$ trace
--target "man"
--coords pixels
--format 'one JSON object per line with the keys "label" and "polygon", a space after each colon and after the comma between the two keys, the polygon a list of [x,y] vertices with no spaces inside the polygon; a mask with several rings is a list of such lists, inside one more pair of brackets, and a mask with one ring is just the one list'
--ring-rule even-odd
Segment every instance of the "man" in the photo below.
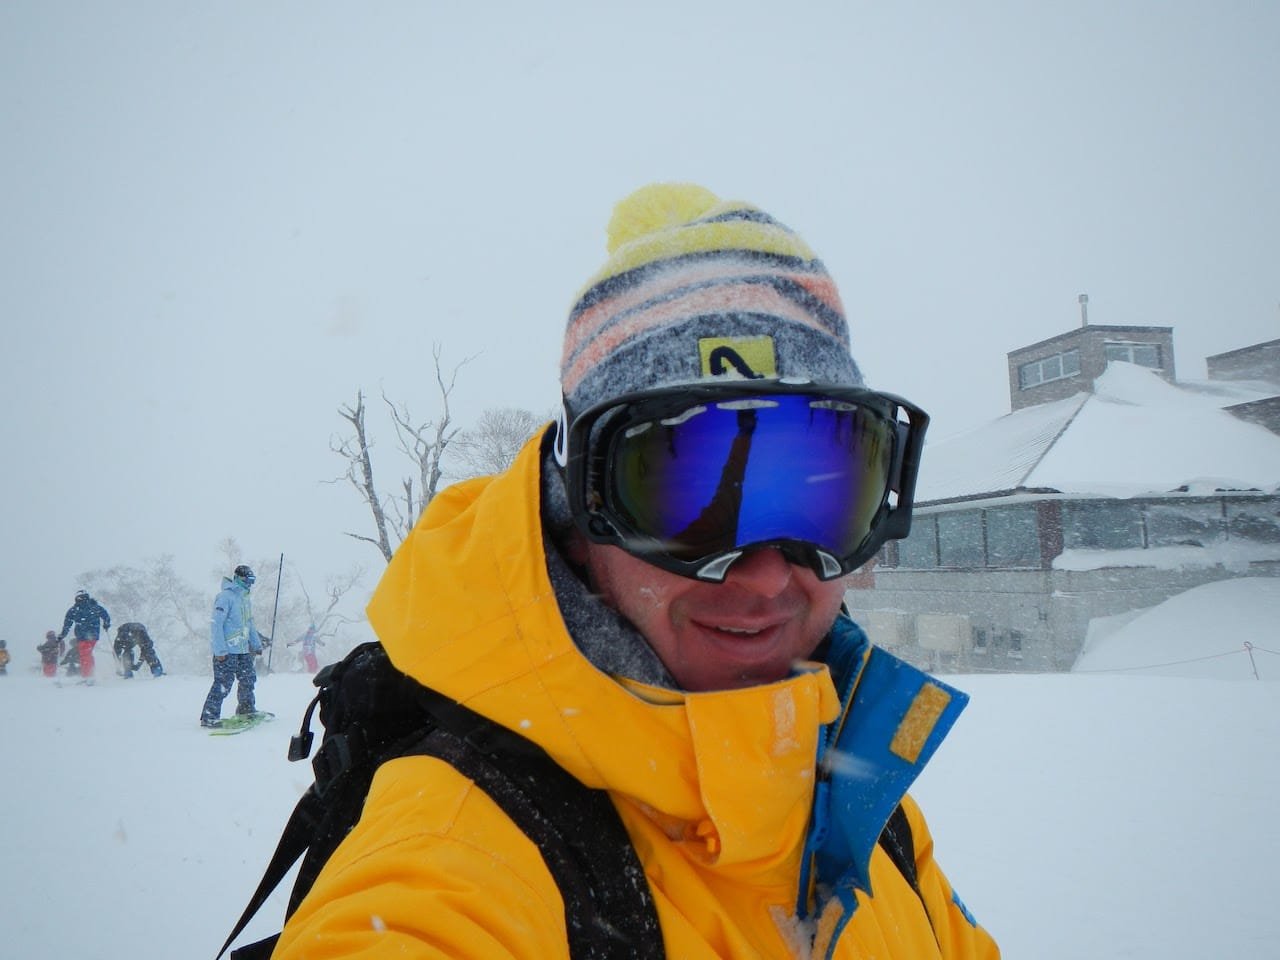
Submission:
{"label": "man", "polygon": [[200,723],[202,727],[216,727],[220,721],[222,705],[233,684],[237,686],[237,714],[250,714],[256,711],[254,688],[256,679],[253,657],[262,652],[264,641],[254,626],[249,593],[257,577],[249,566],[241,564],[235,567],[232,578],[223,577],[221,590],[215,599],[211,620],[211,642],[213,681],[201,712]]}
{"label": "man", "polygon": [[[123,678],[132,678],[133,672],[141,669],[142,663],[146,663],[155,677],[163,675],[163,669],[155,650],[154,643],[144,625],[137,622],[129,622],[118,627],[113,647],[116,658],[121,664]],[[138,657],[135,663],[134,650],[135,644],[138,648]]]}
{"label": "man", "polygon": [[95,600],[84,590],[78,590],[75,595],[72,606],[67,610],[61,631],[58,635],[58,640],[64,640],[73,627],[78,661],[78,671],[83,683],[92,685],[95,662],[93,652],[101,631],[110,630],[110,617],[105,608]]}
{"label": "man", "polygon": [[[905,790],[953,721],[965,697],[873,648],[841,610],[845,579],[891,537],[905,537],[926,416],[903,401],[863,389],[834,282],[802,239],[761,211],[687,184],[647,186],[619,204],[609,228],[610,259],[585,288],[569,316],[562,361],[563,415],[497,477],[467,481],[439,494],[394,557],[368,608],[370,620],[397,668],[535,742],[582,783],[608,792],[644,868],[668,957],[996,958],[997,946],[966,910],[936,863],[926,823]],[[566,957],[565,902],[537,848],[483,791],[438,758],[401,757],[379,768],[359,822],[334,853],[283,932],[273,957]],[[910,854],[894,859],[877,841],[887,821],[904,816],[909,830],[895,834]]]}

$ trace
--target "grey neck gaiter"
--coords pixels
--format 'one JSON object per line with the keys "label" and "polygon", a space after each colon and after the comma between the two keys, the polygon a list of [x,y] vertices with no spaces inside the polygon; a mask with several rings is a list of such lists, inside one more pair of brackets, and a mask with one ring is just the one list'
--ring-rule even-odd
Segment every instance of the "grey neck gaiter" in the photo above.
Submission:
{"label": "grey neck gaiter", "polygon": [[627,620],[609,607],[589,588],[584,571],[578,572],[566,557],[563,547],[574,530],[562,476],[548,452],[543,455],[541,474],[541,510],[544,546],[549,577],[567,630],[578,649],[598,669],[611,676],[624,677],[649,685],[675,690],[680,689],[641,633]]}

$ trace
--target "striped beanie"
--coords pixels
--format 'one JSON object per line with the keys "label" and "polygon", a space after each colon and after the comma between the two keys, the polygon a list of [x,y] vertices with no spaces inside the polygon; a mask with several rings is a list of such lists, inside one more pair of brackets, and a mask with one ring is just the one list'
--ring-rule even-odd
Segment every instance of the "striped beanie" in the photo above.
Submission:
{"label": "striped beanie", "polygon": [[617,204],[608,227],[608,262],[586,283],[568,319],[561,364],[561,386],[571,414],[632,391],[696,382],[704,378],[798,378],[829,385],[862,386],[863,380],[850,351],[846,320],[834,281],[801,237],[759,209],[739,202],[724,202],[704,188],[690,184],[659,183],[643,187]]}

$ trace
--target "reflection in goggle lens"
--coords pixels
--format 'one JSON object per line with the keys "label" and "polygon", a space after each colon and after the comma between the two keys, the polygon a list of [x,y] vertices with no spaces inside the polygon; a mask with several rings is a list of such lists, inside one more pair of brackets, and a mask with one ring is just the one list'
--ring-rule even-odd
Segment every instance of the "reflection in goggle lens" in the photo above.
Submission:
{"label": "reflection in goggle lens", "polygon": [[781,394],[698,404],[672,415],[635,423],[614,435],[607,459],[614,505],[635,532],[658,540],[673,557],[691,561],[754,543],[792,540],[810,543],[840,558],[853,554],[865,540],[887,494],[896,424],[865,406],[825,397]]}

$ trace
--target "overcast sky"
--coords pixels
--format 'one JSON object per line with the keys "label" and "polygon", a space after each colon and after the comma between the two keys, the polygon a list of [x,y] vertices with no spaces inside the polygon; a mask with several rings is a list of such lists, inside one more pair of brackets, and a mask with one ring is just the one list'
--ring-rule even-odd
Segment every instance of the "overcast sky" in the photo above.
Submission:
{"label": "overcast sky", "polygon": [[[459,377],[454,413],[462,425],[496,405],[548,410],[555,400],[562,319],[578,287],[604,258],[604,228],[613,202],[646,181],[697,180],[726,197],[754,202],[801,232],[824,259],[843,291],[856,355],[872,385],[904,394],[932,411],[940,438],[1008,412],[1005,353],[1079,324],[1078,293],[1087,292],[1092,323],[1172,325],[1180,377],[1204,377],[1204,356],[1280,336],[1280,66],[1280,4],[1185,2],[962,3],[752,2],[549,3],[87,2],[8,0],[0,6],[0,308],[6,337],[0,366],[9,409],[0,422],[4,539],[0,637],[22,644],[59,625],[82,571],[169,553],[214,596],[218,540],[235,536],[251,559],[285,553],[313,583],[357,560],[378,571],[375,551],[342,535],[368,526],[354,492],[324,483],[343,468],[328,446],[357,387],[405,401],[423,417],[434,408],[431,344],[441,344],[446,365],[474,355]],[[376,405],[369,410],[386,487],[400,476],[389,424]]]}

